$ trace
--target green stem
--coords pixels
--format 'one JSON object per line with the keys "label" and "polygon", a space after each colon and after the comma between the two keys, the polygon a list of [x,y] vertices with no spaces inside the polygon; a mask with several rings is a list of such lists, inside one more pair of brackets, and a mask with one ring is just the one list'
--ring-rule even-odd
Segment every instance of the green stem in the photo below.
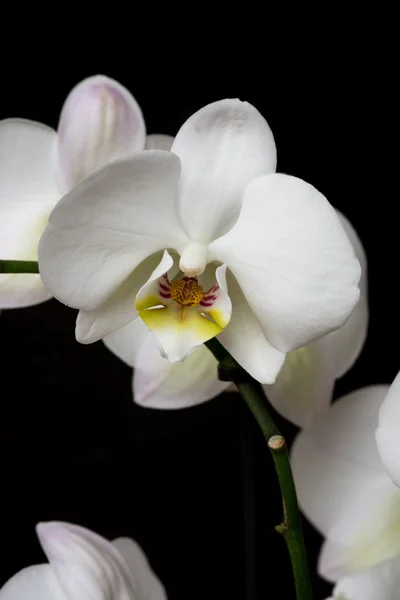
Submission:
{"label": "green stem", "polygon": [[288,548],[293,572],[297,600],[312,600],[313,596],[306,552],[302,530],[301,518],[298,506],[296,491],[286,444],[284,439],[269,413],[265,403],[265,396],[261,385],[244,371],[215,338],[205,343],[223,368],[234,369],[238,374],[236,385],[239,391],[256,420],[266,440],[274,462],[280,486],[283,506],[283,519],[281,524],[276,526],[276,530],[283,535]]}
{"label": "green stem", "polygon": [[0,273],[15,274],[17,273],[22,274],[32,274],[30,273],[39,274],[39,266],[37,261],[10,260],[0,260]]}

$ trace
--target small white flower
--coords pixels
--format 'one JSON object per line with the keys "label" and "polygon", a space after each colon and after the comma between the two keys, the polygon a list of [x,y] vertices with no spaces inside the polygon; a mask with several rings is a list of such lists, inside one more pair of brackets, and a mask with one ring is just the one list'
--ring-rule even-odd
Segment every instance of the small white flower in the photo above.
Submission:
{"label": "small white flower", "polygon": [[338,328],[348,319],[359,298],[360,266],[335,210],[314,187],[297,178],[274,173],[276,164],[275,142],[268,124],[254,107],[238,100],[224,100],[206,106],[191,117],[180,129],[170,152],[148,151],[106,167],[66,195],[53,212],[39,246],[39,259],[42,278],[51,293],[62,302],[80,310],[75,334],[82,343],[90,343],[105,337],[140,316],[156,336],[162,354],[172,362],[184,359],[195,348],[216,335],[237,361],[260,382],[273,384],[287,353]]}
{"label": "small white flower", "polygon": [[136,542],[128,538],[119,538],[111,542],[80,526],[57,522],[50,522],[37,525],[37,533],[42,547],[50,563],[25,568],[9,580],[0,590],[0,600],[166,600],[165,590],[153,572],[143,552]]}
{"label": "small white flower", "polygon": [[[20,119],[7,119],[0,122],[0,259],[37,260],[37,247],[50,213],[60,198],[85,178],[111,161],[144,149],[146,141],[145,126],[141,110],[132,95],[119,83],[104,76],[95,76],[84,80],[73,89],[67,98],[62,109],[57,132],[41,123]],[[42,283],[39,275],[32,274],[4,275],[0,276],[0,308],[13,308],[33,305],[49,299],[50,295]],[[158,146],[168,150],[173,138],[155,135],[147,138],[148,147]]]}
{"label": "small white flower", "polygon": [[300,505],[306,516],[325,538],[319,559],[318,570],[321,576],[336,584],[334,591],[335,600],[342,596],[347,600],[397,600],[400,581],[400,489],[394,485],[384,469],[377,450],[374,434],[377,426],[380,407],[389,387],[382,385],[363,388],[340,399],[329,408],[326,414],[311,427],[303,430],[296,439],[291,453],[294,476]]}

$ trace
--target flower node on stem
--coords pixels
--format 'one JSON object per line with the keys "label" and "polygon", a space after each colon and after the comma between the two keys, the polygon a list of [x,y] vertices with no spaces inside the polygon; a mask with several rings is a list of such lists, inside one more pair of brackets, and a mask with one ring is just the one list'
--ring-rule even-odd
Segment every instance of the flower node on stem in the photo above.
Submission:
{"label": "flower node on stem", "polygon": [[285,441],[283,437],[279,435],[273,435],[268,441],[268,445],[270,449],[275,451],[279,451],[285,448]]}

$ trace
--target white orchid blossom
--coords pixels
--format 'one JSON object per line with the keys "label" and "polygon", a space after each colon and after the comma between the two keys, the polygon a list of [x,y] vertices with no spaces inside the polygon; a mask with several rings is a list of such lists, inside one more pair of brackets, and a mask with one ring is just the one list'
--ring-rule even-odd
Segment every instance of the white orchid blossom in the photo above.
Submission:
{"label": "white orchid blossom", "polygon": [[325,538],[319,559],[318,570],[321,576],[336,584],[333,597],[337,600],[390,600],[398,597],[400,578],[400,489],[394,485],[384,469],[377,450],[375,435],[380,407],[389,387],[382,385],[362,388],[340,399],[329,408],[325,416],[320,418],[313,427],[304,429],[298,436],[292,449],[292,465],[300,507],[311,522]]}
{"label": "white orchid blossom", "polygon": [[[37,247],[50,213],[60,198],[89,175],[113,160],[130,155],[147,147],[169,149],[173,138],[161,135],[146,136],[145,124],[139,106],[128,90],[117,82],[104,76],[95,76],[84,80],[71,91],[63,106],[57,132],[43,124],[22,119],[7,119],[0,122],[0,259],[37,260]],[[1,274],[0,279],[0,308],[13,308],[29,306],[48,300],[51,296],[44,286],[38,274]]]}
{"label": "white orchid blossom", "polygon": [[171,362],[178,362],[207,340],[218,335],[221,342],[240,364],[260,382],[273,383],[287,352],[340,327],[349,317],[359,298],[360,266],[335,210],[314,187],[297,178],[275,173],[276,149],[270,128],[259,112],[250,104],[236,100],[224,100],[206,106],[191,117],[178,132],[170,152],[150,150],[125,160],[115,162],[89,178],[63,198],[52,213],[39,246],[39,261],[42,278],[50,293],[66,304],[79,310],[75,335],[81,343],[95,342],[131,322],[139,315],[156,336],[162,354]]}
{"label": "white orchid blossom", "polygon": [[[362,349],[366,337],[368,321],[367,278],[367,263],[362,245],[354,229],[346,218],[338,212],[339,217],[352,244],[362,268],[360,284],[360,299],[350,318],[341,328],[302,348],[289,352],[274,384],[264,386],[267,396],[278,412],[297,425],[303,427],[312,423],[330,404],[335,380],[343,375],[354,363]],[[160,355],[154,336],[145,326],[141,319],[137,319],[103,339],[105,345],[128,365],[135,368],[133,380],[133,395],[136,403],[152,408],[173,409],[189,407],[211,399],[229,387],[229,383],[218,381],[217,361],[204,345],[199,347],[182,362],[172,364]]]}
{"label": "white orchid blossom", "polygon": [[42,547],[50,563],[27,567],[10,579],[0,590],[0,600],[166,600],[165,590],[151,568],[146,557],[136,542],[129,538],[119,538],[111,542],[80,526],[58,522],[48,522],[37,525],[37,533]]}
{"label": "white orchid blossom", "polygon": [[379,425],[376,431],[376,440],[381,460],[389,475],[395,484],[400,488],[400,372],[390,387],[381,407],[379,415]]}

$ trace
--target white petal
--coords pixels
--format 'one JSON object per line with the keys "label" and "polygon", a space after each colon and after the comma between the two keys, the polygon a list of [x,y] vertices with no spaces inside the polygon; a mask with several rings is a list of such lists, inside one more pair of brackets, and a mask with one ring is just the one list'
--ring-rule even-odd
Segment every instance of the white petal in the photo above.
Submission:
{"label": "white petal", "polygon": [[190,238],[194,241],[206,243],[225,232],[230,228],[237,218],[241,207],[244,191],[248,183],[256,177],[274,172],[276,167],[276,149],[272,132],[264,118],[251,104],[234,99],[227,99],[207,105],[189,118],[180,129],[170,150],[179,156],[182,163],[181,192],[179,208],[182,221]]}
{"label": "white petal", "polygon": [[7,119],[0,122],[0,196],[2,200],[34,202],[41,204],[45,204],[54,199],[60,192],[56,184],[54,152],[57,137],[54,130],[40,123],[22,119]]}
{"label": "white petal", "polygon": [[197,348],[186,358],[181,362],[174,364],[162,357],[154,335],[147,331],[147,336],[136,353],[135,368],[133,382],[134,399],[136,403],[147,407],[161,409],[180,409],[199,404],[213,398],[230,386],[229,382],[222,382],[218,380],[217,369],[218,363],[209,350],[203,345]]}
{"label": "white petal", "polygon": [[358,283],[360,276],[360,267],[353,250],[334,209],[316,189],[299,179],[285,175],[270,175],[258,179],[249,185],[246,191],[242,210],[235,226],[224,236],[213,242],[210,247],[210,258],[227,264],[237,279],[251,307],[258,318],[269,341],[282,352],[288,352],[328,333],[344,324],[359,299]]}
{"label": "white petal", "polygon": [[[103,339],[104,343],[109,350],[128,365],[128,366],[133,367],[136,365],[138,353],[141,349],[145,340],[149,337],[153,338],[153,336],[140,318],[136,318],[125,326],[110,334]],[[158,354],[161,359],[160,354],[158,349]]]}
{"label": "white petal", "polygon": [[379,415],[379,426],[376,431],[376,440],[380,457],[384,467],[395,484],[400,487],[400,372],[390,387],[381,407]]}
{"label": "white petal", "polygon": [[274,348],[267,340],[258,321],[241,291],[234,277],[228,271],[227,276],[229,293],[232,303],[232,314],[230,322],[218,337],[218,339],[238,363],[257,380],[263,383],[273,383],[285,359],[285,354]]}
{"label": "white petal", "polygon": [[179,160],[174,154],[157,150],[150,150],[138,154],[132,158],[111,164],[89,178],[62,199],[52,213],[48,225],[39,245],[39,261],[42,278],[46,286],[55,297],[67,305],[88,311],[96,309],[108,299],[142,261],[155,252],[170,247],[179,251],[185,244],[187,240],[175,212],[176,190],[180,168]]}
{"label": "white petal", "polygon": [[334,596],[333,600],[398,600],[399,596],[400,582],[400,557],[383,562],[382,564],[370,569],[364,570],[342,579],[337,583],[334,589]]}
{"label": "white petal", "polygon": [[330,581],[334,581],[346,575],[378,565],[382,562],[400,555],[400,492],[390,481],[377,478],[375,482],[359,479],[358,483],[360,490],[358,496],[352,498],[352,504],[330,532],[328,537],[323,546],[319,561],[318,570],[321,575]]}
{"label": "white petal", "polygon": [[320,351],[330,353],[335,366],[334,370],[337,378],[341,377],[352,367],[359,355],[364,345],[366,339],[368,326],[368,300],[367,277],[367,262],[364,250],[360,240],[351,224],[338,210],[337,213],[353,247],[357,258],[361,266],[361,278],[359,283],[360,293],[360,298],[353,312],[343,326],[317,341],[318,346]]}
{"label": "white petal", "polygon": [[319,419],[312,428],[304,429],[295,441],[292,451],[292,464],[300,506],[310,520],[327,539],[320,561],[320,573],[329,580],[336,580],[344,575],[376,564],[400,553],[400,537],[398,533],[400,526],[400,492],[391,482],[382,468],[373,439],[380,404],[385,393],[385,386],[372,386],[352,393],[333,404],[324,417]]}
{"label": "white petal", "polygon": [[[0,182],[0,258],[15,260],[37,260],[37,254],[39,241],[47,224],[49,215],[54,205],[44,207],[40,202],[30,201],[5,200],[2,196],[1,179]],[[48,300],[51,296],[43,284],[39,275],[35,274],[0,274],[0,308],[20,308],[37,304]]]}
{"label": "white petal", "polygon": [[159,262],[162,253],[156,253],[143,261],[106,301],[96,309],[92,311],[79,311],[76,326],[76,339],[81,343],[88,344],[99,340],[110,333],[119,329],[138,317],[137,311],[135,307],[135,302],[136,296],[139,290],[147,280],[149,275]]}
{"label": "white petal", "polygon": [[79,526],[63,523],[51,522],[38,525],[37,530],[42,547],[47,556],[60,585],[65,592],[68,600],[107,600],[111,597],[115,600],[132,600],[135,596],[131,578],[126,562],[118,551],[110,542],[90,531]]}
{"label": "white petal", "polygon": [[65,192],[77,185],[85,178],[112,161],[128,156],[145,148],[145,125],[141,109],[129,91],[116,81],[105,76],[99,75],[83,80],[71,91],[64,104],[61,114],[58,129],[58,158],[60,181]]}
{"label": "white petal", "polygon": [[156,576],[151,568],[147,558],[138,544],[133,540],[129,538],[118,538],[112,542],[113,546],[117,549],[119,553],[123,558],[128,567],[128,570],[134,591],[134,595],[131,600],[166,600],[166,593],[161,583]]}
{"label": "white petal", "polygon": [[343,226],[351,242],[361,266],[360,299],[350,317],[341,328],[303,347],[288,353],[284,364],[274,385],[266,387],[266,392],[270,401],[279,413],[300,427],[310,426],[314,421],[331,403],[335,379],[343,375],[354,363],[362,349],[366,338],[368,321],[367,282],[367,267],[365,254],[356,233],[347,219],[341,214],[337,212]]}
{"label": "white petal", "polygon": [[173,136],[162,134],[149,134],[146,139],[146,146],[145,144],[146,149],[159,149],[167,151],[170,151],[174,140]]}
{"label": "white petal", "polygon": [[[57,134],[51,129],[39,123],[17,119],[8,119],[0,122],[0,259],[37,260],[37,249],[40,238],[48,221],[48,216],[61,195],[56,184],[54,164],[54,152]],[[0,275],[0,308],[14,308],[34,305],[49,299],[50,295],[42,283],[38,274]]]}
{"label": "white petal", "polygon": [[69,600],[65,595],[60,586],[49,564],[44,564],[25,568],[11,578],[0,590],[0,600]]}
{"label": "white petal", "polygon": [[264,387],[267,397],[276,410],[287,419],[300,427],[310,426],[320,414],[324,412],[331,402],[335,379],[335,366],[328,348],[324,346],[320,348],[317,341],[304,347],[289,352],[274,384]]}

